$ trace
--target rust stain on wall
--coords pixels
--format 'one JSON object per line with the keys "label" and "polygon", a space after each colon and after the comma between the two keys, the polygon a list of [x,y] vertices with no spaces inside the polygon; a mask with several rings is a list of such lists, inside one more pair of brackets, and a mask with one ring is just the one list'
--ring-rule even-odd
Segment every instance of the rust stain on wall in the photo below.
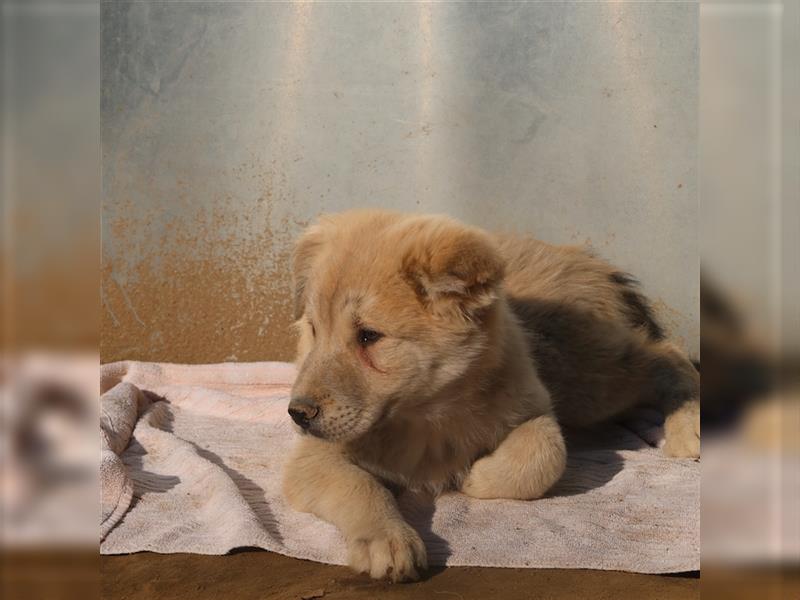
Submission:
{"label": "rust stain on wall", "polygon": [[[296,341],[291,325],[290,286],[290,257],[293,238],[305,223],[273,216],[271,177],[263,175],[262,191],[251,200],[222,195],[203,205],[192,206],[188,183],[178,180],[176,196],[148,213],[137,212],[130,202],[121,201],[116,216],[109,217],[106,230],[113,243],[114,251],[105,252],[102,270],[102,315],[101,360],[107,362],[126,359],[188,363],[236,361],[292,360]],[[154,224],[158,224],[158,233],[153,233]]]}
{"label": "rust stain on wall", "polygon": [[163,272],[153,272],[145,267],[137,270],[135,285],[125,286],[114,279],[112,267],[106,266],[103,271],[104,303],[101,343],[101,361],[106,362],[128,359],[188,363],[236,361],[289,360],[293,359],[295,339],[290,326],[291,314],[284,293],[279,289],[289,283],[284,278],[264,276],[261,289],[253,291],[251,277],[226,261],[187,260],[176,263],[164,263],[169,275],[166,279]]}

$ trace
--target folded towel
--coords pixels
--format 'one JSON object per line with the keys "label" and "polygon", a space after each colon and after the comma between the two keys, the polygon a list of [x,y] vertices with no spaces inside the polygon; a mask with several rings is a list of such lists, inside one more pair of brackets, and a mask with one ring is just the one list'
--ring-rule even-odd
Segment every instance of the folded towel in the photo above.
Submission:
{"label": "folded towel", "polygon": [[[141,551],[223,554],[237,547],[258,547],[295,557],[335,564],[346,564],[345,544],[335,527],[309,514],[295,512],[287,506],[280,493],[281,468],[296,435],[285,413],[295,368],[284,363],[185,365],[121,362],[101,367],[103,451],[101,553],[114,554]],[[565,477],[546,498],[530,502],[503,500],[476,500],[454,492],[435,498],[405,492],[398,499],[403,515],[422,534],[432,565],[614,569],[652,574],[699,570],[699,462],[668,458],[627,427],[611,425],[593,433],[568,433],[569,462]],[[648,438],[654,444],[652,420],[647,420]]]}
{"label": "folded towel", "polygon": [[101,435],[101,456],[100,469],[101,491],[101,540],[128,510],[133,494],[133,485],[120,456],[128,445],[132,433],[136,424],[140,406],[146,406],[145,399],[137,388],[133,384],[122,382],[102,396],[100,419]]}

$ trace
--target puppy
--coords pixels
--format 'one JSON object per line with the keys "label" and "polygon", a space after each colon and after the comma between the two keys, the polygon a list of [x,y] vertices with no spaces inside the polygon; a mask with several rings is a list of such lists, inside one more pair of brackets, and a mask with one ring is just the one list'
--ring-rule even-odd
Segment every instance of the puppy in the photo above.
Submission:
{"label": "puppy", "polygon": [[284,495],[294,509],[310,512],[336,525],[347,540],[350,567],[378,579],[413,580],[426,565],[426,550],[418,534],[402,518],[386,483],[436,493],[453,488],[475,498],[535,499],[543,496],[565,470],[566,451],[560,425],[587,426],[610,419],[640,403],[654,403],[666,413],[664,450],[669,456],[694,457],[700,455],[699,374],[685,355],[666,340],[647,303],[628,276],[579,248],[554,246],[530,239],[496,236],[440,216],[406,215],[380,211],[356,211],[325,217],[305,232],[296,246],[293,262],[295,316],[300,333],[297,374],[288,411],[302,434],[284,472]]}

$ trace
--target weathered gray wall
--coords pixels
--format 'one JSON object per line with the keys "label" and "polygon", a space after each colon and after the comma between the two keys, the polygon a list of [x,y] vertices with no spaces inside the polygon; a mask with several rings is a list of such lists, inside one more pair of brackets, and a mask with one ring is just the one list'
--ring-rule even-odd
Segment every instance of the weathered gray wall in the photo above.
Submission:
{"label": "weathered gray wall", "polygon": [[195,362],[291,358],[287,259],[294,236],[319,213],[367,205],[449,214],[488,228],[517,229],[557,243],[590,242],[599,253],[639,276],[666,324],[688,350],[698,349],[698,285],[696,155],[697,135],[697,6],[692,3],[551,3],[506,4],[330,3],[103,3],[103,361],[131,358]]}

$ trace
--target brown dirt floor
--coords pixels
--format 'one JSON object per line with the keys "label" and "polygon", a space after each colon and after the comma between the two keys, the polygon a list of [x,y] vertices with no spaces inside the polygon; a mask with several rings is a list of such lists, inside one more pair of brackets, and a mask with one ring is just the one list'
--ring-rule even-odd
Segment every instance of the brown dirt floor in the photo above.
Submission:
{"label": "brown dirt floor", "polygon": [[145,553],[130,555],[101,557],[101,582],[102,598],[110,600],[170,599],[301,600],[322,598],[326,600],[367,599],[461,600],[476,599],[504,600],[529,599],[577,600],[583,598],[598,600],[694,599],[700,596],[700,580],[696,575],[666,576],[583,570],[546,570],[461,567],[431,569],[420,583],[394,584],[371,581],[368,577],[356,575],[344,567],[320,564],[262,551],[248,550],[225,556],[207,556],[183,554],[164,555]]}

